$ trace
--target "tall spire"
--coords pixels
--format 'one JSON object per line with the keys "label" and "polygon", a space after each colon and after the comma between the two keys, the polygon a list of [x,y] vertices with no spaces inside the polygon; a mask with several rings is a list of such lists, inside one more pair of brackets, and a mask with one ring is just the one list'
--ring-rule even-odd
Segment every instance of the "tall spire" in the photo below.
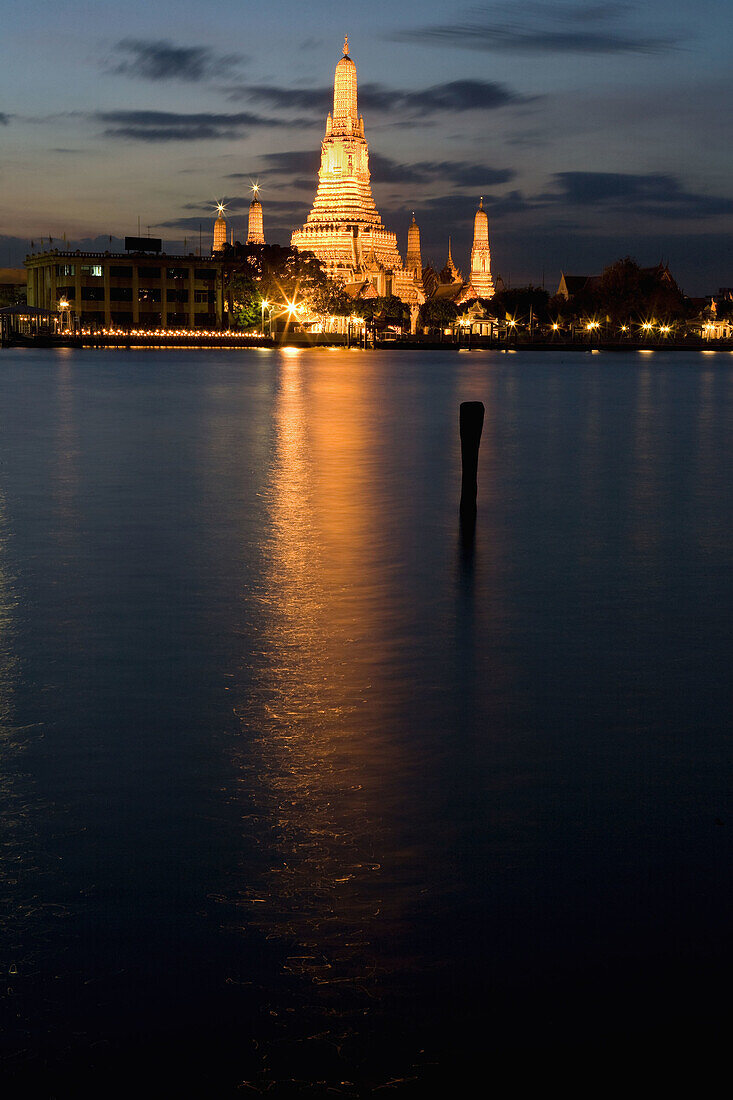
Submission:
{"label": "tall spire", "polygon": [[471,255],[471,267],[470,282],[479,297],[488,298],[492,297],[495,293],[491,270],[491,262],[488,226],[488,218],[483,208],[483,197],[476,212],[474,222],[474,237]]}
{"label": "tall spire", "polygon": [[383,224],[371,193],[368,146],[364,131],[364,122],[357,114],[357,68],[348,53],[348,38],[344,43],[344,51],[335,68],[333,114],[327,117],[325,134],[321,144],[321,161],[318,176],[318,185],[313,205],[304,225],[291,235],[292,247],[315,253],[324,265],[329,276],[343,278],[347,281],[362,277],[372,254],[382,272],[379,294],[387,293],[388,273],[403,270],[395,236]]}
{"label": "tall spire", "polygon": [[462,279],[461,273],[454,263],[452,256],[452,244],[451,237],[449,236],[447,261],[445,267],[441,273],[441,277],[445,277],[446,273],[452,281],[456,282]]}
{"label": "tall spire", "polygon": [[355,65],[348,53],[348,36],[346,36],[343,51],[343,55],[336,67],[334,81],[334,90],[332,132],[336,134],[351,133],[357,130],[358,126],[357,93],[357,74]]}
{"label": "tall spire", "polygon": [[412,218],[412,222],[408,230],[407,251],[405,265],[405,269],[413,273],[420,279],[422,272],[421,247],[420,240],[420,232],[413,211]]}
{"label": "tall spire", "polygon": [[227,234],[227,224],[224,215],[226,207],[220,201],[217,205],[218,216],[215,221],[214,226],[213,242],[212,251],[214,252],[221,251],[226,244]]}
{"label": "tall spire", "polygon": [[247,244],[265,244],[264,230],[263,225],[263,209],[258,197],[259,193],[259,185],[255,182],[252,186],[253,197],[249,207]]}

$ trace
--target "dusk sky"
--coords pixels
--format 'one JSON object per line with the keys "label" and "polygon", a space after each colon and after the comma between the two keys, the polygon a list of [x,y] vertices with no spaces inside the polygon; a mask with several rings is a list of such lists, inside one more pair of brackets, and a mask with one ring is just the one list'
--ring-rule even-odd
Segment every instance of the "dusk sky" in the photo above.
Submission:
{"label": "dusk sky", "polygon": [[279,0],[217,3],[67,2],[14,3],[0,0],[3,27],[0,114],[0,266],[21,264],[31,239],[63,238],[86,249],[147,227],[173,250],[198,246],[200,224],[209,248],[216,199],[227,200],[236,238],[242,238],[252,179],[260,181],[267,240],[284,244],[306,215],[315,192],[321,137],[345,33],[357,68],[375,200],[386,225],[397,232],[402,254],[412,209],[422,229],[423,261],[443,266],[450,234],[456,264],[467,271],[473,215],[480,194],[489,213],[494,271],[513,284],[542,281],[554,293],[561,272],[592,274],[627,252],[645,266],[665,260],[687,294],[703,294],[733,283],[733,201],[730,43],[733,39],[733,7],[728,0],[701,0],[676,10],[667,0],[579,3],[575,0],[529,0],[521,4],[368,3]]}

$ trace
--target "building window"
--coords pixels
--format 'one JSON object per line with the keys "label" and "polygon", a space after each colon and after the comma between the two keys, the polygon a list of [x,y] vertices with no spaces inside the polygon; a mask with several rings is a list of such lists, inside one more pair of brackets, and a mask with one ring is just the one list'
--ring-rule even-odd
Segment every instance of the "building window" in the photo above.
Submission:
{"label": "building window", "polygon": [[155,279],[159,279],[161,274],[161,269],[158,267],[138,267],[138,273],[140,278]]}
{"label": "building window", "polygon": [[159,303],[161,302],[161,288],[152,288],[140,287],[138,290],[138,301],[142,303],[144,302]]}
{"label": "building window", "polygon": [[110,301],[132,301],[132,289],[123,287],[112,287],[110,290]]}
{"label": "building window", "polygon": [[73,286],[57,286],[56,292],[59,299],[63,298],[70,299],[70,300],[75,298],[75,287]]}
{"label": "building window", "polygon": [[103,269],[102,265],[81,265],[80,270],[82,276],[99,277],[103,277]]}
{"label": "building window", "polygon": [[167,302],[188,303],[188,290],[182,290],[168,289],[167,292],[166,298]]}
{"label": "building window", "polygon": [[110,266],[110,274],[112,277],[125,278],[132,278],[132,266]]}
{"label": "building window", "polygon": [[194,274],[196,280],[213,280],[216,276],[216,269],[195,269]]}
{"label": "building window", "polygon": [[186,268],[176,267],[166,269],[168,279],[185,280],[188,276],[188,271]]}
{"label": "building window", "polygon": [[82,287],[81,294],[82,301],[104,301],[104,290],[100,287]]}
{"label": "building window", "polygon": [[62,264],[56,266],[56,273],[58,277],[69,276],[75,276],[75,264]]}

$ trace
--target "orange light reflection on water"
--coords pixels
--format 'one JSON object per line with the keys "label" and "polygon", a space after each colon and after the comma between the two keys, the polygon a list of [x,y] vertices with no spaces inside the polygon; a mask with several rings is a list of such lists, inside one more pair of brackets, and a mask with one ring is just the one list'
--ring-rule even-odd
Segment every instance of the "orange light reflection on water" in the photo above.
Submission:
{"label": "orange light reflection on water", "polygon": [[[395,599],[376,530],[379,501],[373,477],[380,442],[375,436],[375,397],[368,392],[368,373],[350,374],[336,366],[326,385],[314,385],[295,357],[282,363],[275,402],[273,455],[267,493],[271,532],[263,550],[263,573],[258,595],[265,621],[254,698],[247,701],[248,724],[258,729],[253,748],[239,758],[244,788],[251,788],[253,775],[260,794],[255,812],[259,828],[269,822],[269,868],[260,880],[242,892],[246,918],[279,940],[297,945],[286,966],[327,990],[334,982],[343,997],[344,982],[363,991],[379,970],[373,940],[400,917],[404,903],[410,898],[410,854],[398,838],[401,807],[411,794],[401,786],[410,770],[401,748],[389,739],[385,711],[393,646],[390,611]],[[385,888],[385,860],[390,884]]]}

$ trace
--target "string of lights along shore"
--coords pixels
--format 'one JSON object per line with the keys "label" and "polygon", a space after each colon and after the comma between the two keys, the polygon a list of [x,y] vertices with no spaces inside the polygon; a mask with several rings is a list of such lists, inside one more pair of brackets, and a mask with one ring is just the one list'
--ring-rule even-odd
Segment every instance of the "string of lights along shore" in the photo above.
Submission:
{"label": "string of lights along shore", "polygon": [[[481,200],[475,216],[469,280],[465,280],[452,260],[449,243],[447,265],[438,273],[423,268],[420,247],[420,232],[414,213],[408,232],[407,251],[404,266],[398,248],[396,234],[384,226],[371,191],[368,148],[363,117],[358,114],[357,67],[349,54],[348,35],[334,75],[333,110],[327,115],[316,194],[305,223],[292,233],[290,246],[315,255],[330,278],[342,280],[353,299],[395,295],[416,312],[428,294],[440,288],[440,297],[459,303],[480,297],[491,298],[495,290],[492,276],[488,219]],[[247,243],[264,244],[263,213],[258,184],[254,184],[248,219]],[[227,239],[224,209],[220,203],[214,229],[213,252],[221,251]]]}

